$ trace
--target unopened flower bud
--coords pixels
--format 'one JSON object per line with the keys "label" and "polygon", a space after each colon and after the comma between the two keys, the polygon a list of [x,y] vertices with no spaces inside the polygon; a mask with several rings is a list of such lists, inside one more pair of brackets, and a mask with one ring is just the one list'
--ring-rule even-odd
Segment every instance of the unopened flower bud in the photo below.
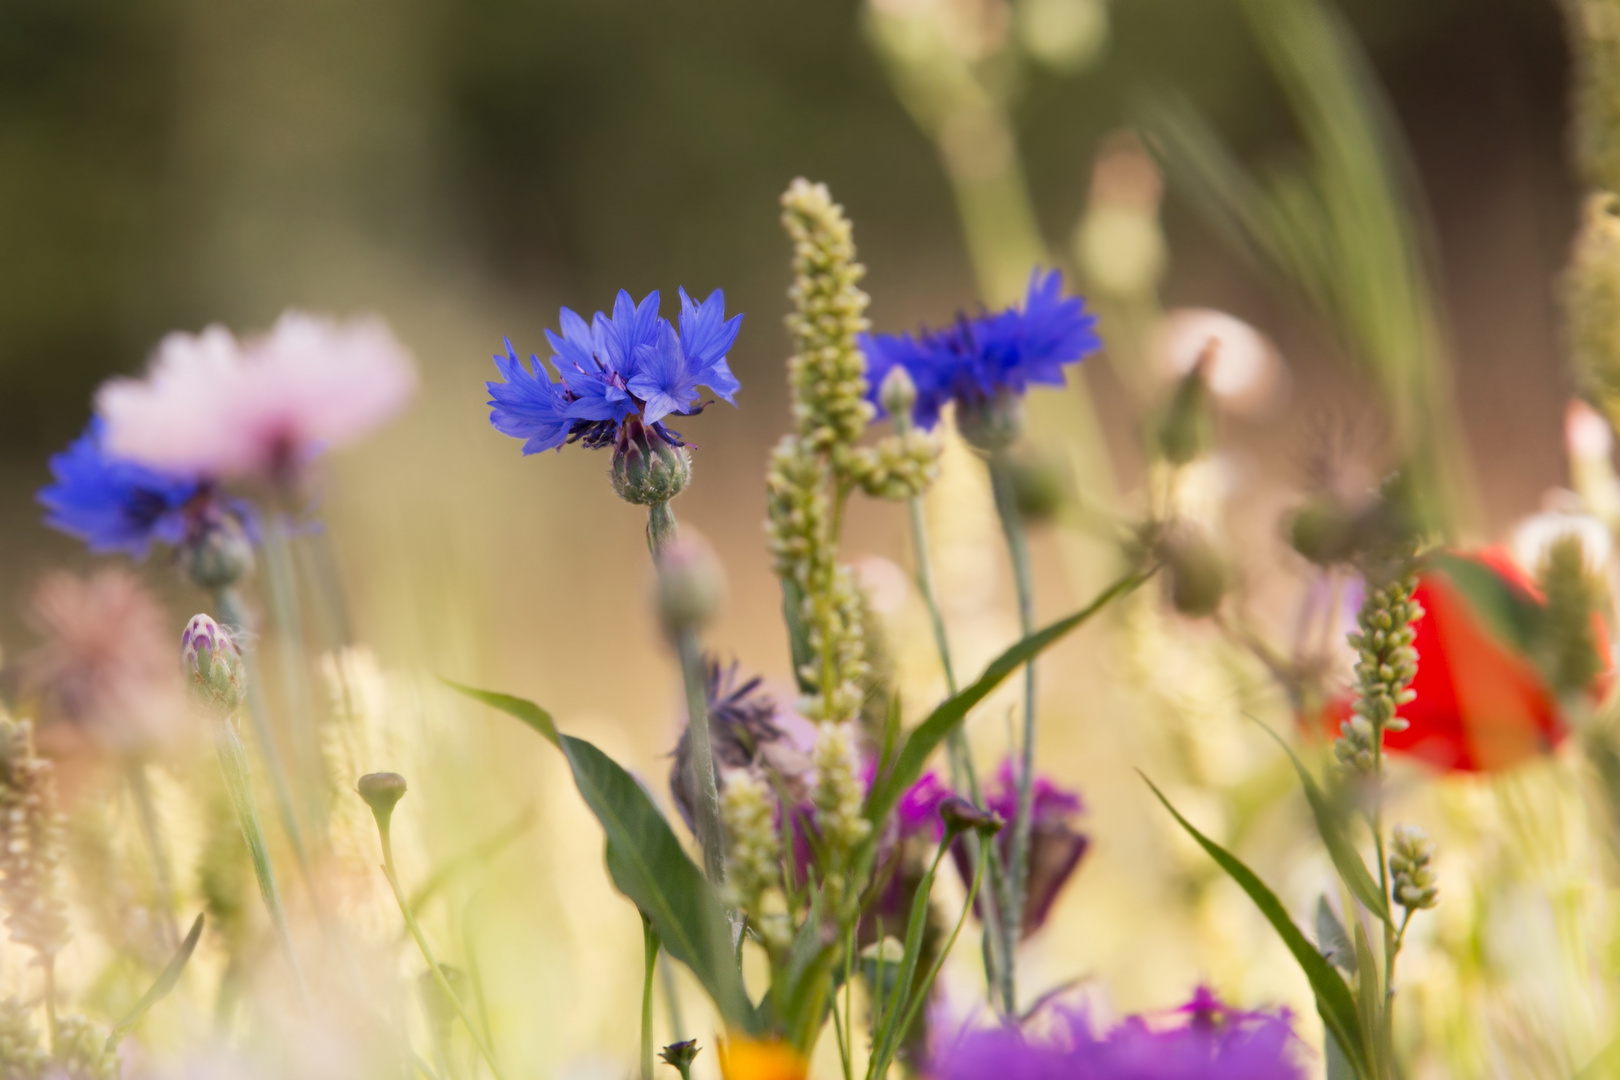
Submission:
{"label": "unopened flower bud", "polygon": [[624,421],[612,461],[611,478],[615,491],[626,501],[640,505],[650,505],[667,502],[683,490],[691,476],[691,457],[685,446],[677,445],[664,438],[656,429],[642,423],[639,418],[632,416]]}
{"label": "unopened flower bud", "polygon": [[1229,572],[1224,558],[1205,530],[1189,522],[1176,522],[1165,530],[1158,547],[1165,564],[1170,600],[1177,611],[1186,616],[1198,618],[1209,616],[1217,610],[1229,586]]}
{"label": "unopened flower bud", "polygon": [[1395,902],[1412,911],[1436,907],[1438,894],[1437,877],[1431,866],[1434,854],[1434,846],[1422,829],[1416,826],[1400,825],[1392,831],[1389,864],[1392,877],[1391,887]]}
{"label": "unopened flower bud", "polygon": [[1029,523],[1043,523],[1053,519],[1068,499],[1069,477],[1059,461],[1049,456],[1041,455],[1020,455],[1009,463],[1009,475],[1012,482],[1014,500],[1020,515]]}
{"label": "unopened flower bud", "polygon": [[199,536],[183,545],[179,551],[181,569],[192,583],[205,590],[214,591],[236,584],[250,573],[254,564],[252,545],[240,523],[234,517],[223,517],[206,527]]}
{"label": "unopened flower bud", "polygon": [[386,827],[395,806],[408,790],[406,780],[398,773],[382,772],[364,775],[357,781],[357,792],[370,808],[380,827]]}
{"label": "unopened flower bud", "polygon": [[953,835],[971,829],[987,837],[999,832],[1005,823],[998,814],[978,807],[968,800],[958,796],[950,796],[941,801],[938,812],[946,827],[947,834]]}
{"label": "unopened flower bud", "polygon": [[188,624],[182,636],[182,672],[194,697],[206,706],[222,714],[229,714],[239,706],[245,693],[246,673],[242,656],[231,634],[206,614],[197,614]]}
{"label": "unopened flower bud", "polygon": [[1160,452],[1168,463],[1179,466],[1188,464],[1205,454],[1213,441],[1213,407],[1207,383],[1209,370],[1213,365],[1220,343],[1219,338],[1211,338],[1191,370],[1179,381],[1160,421],[1157,437]]}
{"label": "unopened flower bud", "polygon": [[1308,502],[1297,510],[1288,527],[1288,541],[1297,553],[1318,566],[1326,567],[1347,563],[1355,556],[1357,548],[1357,524],[1354,512],[1336,500],[1321,496]]}
{"label": "unopened flower bud", "polygon": [[696,1040],[692,1039],[670,1044],[662,1048],[659,1056],[667,1064],[675,1068],[684,1080],[689,1077],[691,1065],[700,1051]]}
{"label": "unopened flower bud", "polygon": [[968,444],[985,453],[995,453],[1014,445],[1022,435],[1024,427],[1024,409],[1022,399],[1012,391],[1002,387],[994,396],[966,399],[959,402],[957,409],[957,421],[961,435]]}
{"label": "unopened flower bud", "polygon": [[909,373],[903,365],[896,363],[890,370],[880,386],[879,399],[882,408],[894,421],[897,427],[909,427],[917,396],[916,385]]}
{"label": "unopened flower bud", "polygon": [[658,560],[657,608],[666,629],[673,633],[700,626],[714,616],[724,598],[725,582],[722,568],[706,543],[688,532],[670,542]]}

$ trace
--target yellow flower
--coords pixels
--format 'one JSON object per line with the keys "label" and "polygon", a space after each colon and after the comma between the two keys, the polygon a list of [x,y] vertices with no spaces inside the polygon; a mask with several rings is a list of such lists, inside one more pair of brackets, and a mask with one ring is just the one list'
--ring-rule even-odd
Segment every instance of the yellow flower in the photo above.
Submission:
{"label": "yellow flower", "polygon": [[744,1039],[733,1039],[722,1044],[720,1050],[722,1074],[726,1080],[807,1080],[808,1062],[796,1051],[784,1043],[777,1041],[756,1041]]}

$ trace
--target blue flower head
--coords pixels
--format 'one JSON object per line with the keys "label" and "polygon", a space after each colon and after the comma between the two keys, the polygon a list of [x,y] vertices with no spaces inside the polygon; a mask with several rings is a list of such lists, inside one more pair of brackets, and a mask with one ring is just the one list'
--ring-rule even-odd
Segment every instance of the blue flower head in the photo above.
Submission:
{"label": "blue flower head", "polygon": [[1082,298],[1065,295],[1061,273],[1034,271],[1022,307],[970,317],[964,313],[948,328],[895,335],[862,335],[861,346],[867,360],[871,400],[882,410],[879,394],[886,374],[897,365],[906,369],[917,389],[913,420],[923,428],[933,428],[945,404],[953,400],[962,405],[982,405],[1006,392],[1021,397],[1031,385],[1063,385],[1065,365],[1076,363],[1099,348],[1101,343],[1094,330],[1095,316],[1086,313]]}
{"label": "blue flower head", "polygon": [[550,368],[536,355],[526,367],[508,341],[505,354],[493,357],[503,381],[488,383],[491,426],[505,435],[523,439],[526,456],[577,441],[592,449],[620,443],[647,430],[672,446],[682,446],[679,435],[665,427],[664,420],[671,415],[694,415],[701,410],[700,385],[731,404],[740,385],[727,365],[727,354],[737,335],[742,315],[725,318],[723,293],[718,289],[700,304],[681,290],[679,330],[659,315],[660,294],[654,291],[637,304],[625,290],[618,293],[611,317],[598,311],[590,323],[568,308],[560,309],[560,333],[547,330],[551,351]]}
{"label": "blue flower head", "polygon": [[93,553],[123,552],[137,559],[145,557],[153,541],[177,546],[189,535],[190,507],[207,488],[201,480],[170,475],[108,455],[103,444],[103,422],[98,416],[66,450],[51,457],[49,465],[55,481],[38,492],[37,499],[47,509],[46,524],[84,541]]}

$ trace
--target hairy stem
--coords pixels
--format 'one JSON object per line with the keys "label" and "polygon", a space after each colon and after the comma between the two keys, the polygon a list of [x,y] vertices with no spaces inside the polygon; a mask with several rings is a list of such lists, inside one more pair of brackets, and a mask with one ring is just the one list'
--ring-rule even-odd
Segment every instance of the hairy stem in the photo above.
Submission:
{"label": "hairy stem", "polygon": [[706,876],[716,886],[724,879],[724,869],[718,793],[708,717],[704,675],[696,632],[684,628],[678,633],[676,643],[686,689],[693,789],[696,793],[696,825],[703,856]]}
{"label": "hairy stem", "polygon": [[653,1080],[654,1073],[653,1002],[653,985],[660,945],[658,936],[650,921],[643,914],[644,948],[644,974],[641,1013],[640,1071],[641,1080]]}
{"label": "hairy stem", "polygon": [[136,760],[127,765],[127,776],[138,822],[152,862],[160,929],[166,949],[172,952],[179,945],[179,937],[173,911],[174,899],[173,874],[149,781],[146,763]]}
{"label": "hairy stem", "polygon": [[667,501],[648,505],[647,539],[650,551],[656,563],[670,543],[676,538],[677,532],[676,520]]}

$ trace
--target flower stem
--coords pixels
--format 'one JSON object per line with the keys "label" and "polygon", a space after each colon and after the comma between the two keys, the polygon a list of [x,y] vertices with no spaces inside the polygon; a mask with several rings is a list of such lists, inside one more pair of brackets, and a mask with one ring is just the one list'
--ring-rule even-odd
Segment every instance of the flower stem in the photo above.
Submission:
{"label": "flower stem", "polygon": [[662,989],[666,1002],[671,1033],[670,1043],[684,1042],[686,1030],[678,996],[678,989],[671,961],[666,952],[659,966],[659,971]]}
{"label": "flower stem", "polygon": [[707,710],[705,679],[696,632],[688,627],[676,634],[676,645],[686,689],[693,787],[696,793],[696,825],[704,860],[705,873],[711,883],[719,885],[724,877],[718,792]]}
{"label": "flower stem", "polygon": [[383,869],[408,928],[441,991],[456,1010],[477,1050],[487,1063],[495,1080],[505,1080],[492,1052],[461,1001],[450,985],[442,968],[436,960],[416,920],[397,878],[391,846],[391,829],[386,819],[379,819],[377,824],[384,858]]}
{"label": "flower stem", "polygon": [[214,725],[215,745],[227,790],[249,850],[261,893],[279,943],[285,955],[301,999],[308,1005],[308,994],[295,951],[273,868],[258,816],[252,788],[251,774],[244,745],[231,718],[227,716],[218,719]]}
{"label": "flower stem", "polygon": [[[1015,947],[1020,936],[1032,822],[1035,736],[1036,732],[1036,691],[1034,662],[1025,664],[1025,703],[1017,785],[1017,806],[1014,819],[1010,864],[1003,890],[1002,921],[1006,948],[1002,987],[1003,1007],[1009,1015],[1016,1014]],[[1015,582],[1021,634],[1027,636],[1034,631],[1034,602],[1032,572],[1023,520],[1017,508],[1009,462],[1003,451],[991,457],[989,467],[995,503],[1006,542]]]}
{"label": "flower stem", "polygon": [[307,879],[310,875],[310,868],[287,771],[269,719],[268,706],[255,671],[256,666],[251,647],[254,637],[247,613],[236,587],[227,585],[215,591],[214,605],[220,619],[236,638],[248,668],[246,683],[248,710],[254,732],[274,793],[278,815],[301,870]]}
{"label": "flower stem", "polygon": [[[954,697],[958,691],[945,623],[938,601],[932,571],[925,514],[921,498],[915,496],[908,500],[918,588],[927,608],[949,695]],[[977,842],[969,846],[969,864],[976,875],[980,859],[988,860],[990,886],[983,903],[986,947],[983,951],[987,984],[994,987],[1003,985],[999,970],[1009,962],[1011,943],[1006,938],[997,900],[1001,893],[1003,871],[999,850],[994,843]],[[984,800],[965,734],[961,725],[955,725],[947,738],[947,748],[952,776],[952,787],[959,791],[966,789],[975,806],[983,807]]]}
{"label": "flower stem", "polygon": [[153,864],[153,872],[160,929],[166,949],[173,951],[179,944],[178,930],[173,915],[174,893],[172,872],[144,761],[134,760],[127,765],[127,776],[138,821]]}
{"label": "flower stem", "polygon": [[658,936],[650,921],[643,914],[644,948],[644,974],[641,1015],[640,1080],[653,1080],[654,1072],[653,1045],[653,984],[660,945]]}
{"label": "flower stem", "polygon": [[675,539],[677,531],[676,520],[667,501],[648,505],[647,539],[650,551],[656,563],[670,542]]}
{"label": "flower stem", "polygon": [[313,831],[318,835],[325,811],[326,789],[313,710],[305,677],[307,653],[303,630],[303,617],[298,595],[297,578],[291,550],[291,529],[285,513],[276,512],[269,515],[264,530],[264,559],[266,590],[274,616],[283,686],[284,706],[292,720],[290,725],[295,771],[302,783],[306,820],[314,823]]}

